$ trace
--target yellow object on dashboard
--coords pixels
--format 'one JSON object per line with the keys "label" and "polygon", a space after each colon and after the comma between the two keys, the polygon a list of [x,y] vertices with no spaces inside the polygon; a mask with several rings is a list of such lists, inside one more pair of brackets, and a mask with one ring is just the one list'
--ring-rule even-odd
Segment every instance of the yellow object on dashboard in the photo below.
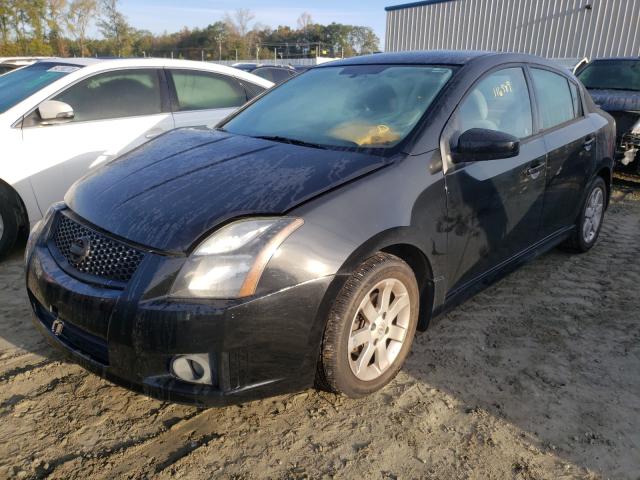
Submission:
{"label": "yellow object on dashboard", "polygon": [[383,124],[375,125],[366,123],[348,122],[340,125],[329,131],[330,135],[336,138],[353,142],[360,146],[386,145],[397,141],[401,138],[400,134],[393,130],[388,126]]}

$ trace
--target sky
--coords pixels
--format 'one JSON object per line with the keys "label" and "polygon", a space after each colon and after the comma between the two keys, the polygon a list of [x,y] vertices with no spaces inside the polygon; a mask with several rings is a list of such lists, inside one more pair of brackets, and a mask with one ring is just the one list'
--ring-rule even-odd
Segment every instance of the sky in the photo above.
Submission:
{"label": "sky", "polygon": [[298,16],[305,11],[310,13],[315,23],[328,24],[332,22],[366,26],[372,27],[380,39],[380,47],[384,49],[384,40],[386,20],[385,6],[393,5],[404,2],[395,0],[333,0],[311,1],[275,0],[261,1],[251,0],[237,1],[225,0],[221,1],[201,0],[120,0],[120,9],[134,27],[148,30],[154,33],[174,32],[186,27],[203,27],[223,18],[225,12],[231,12],[238,8],[249,8],[255,15],[255,21],[273,27],[284,25],[295,27]]}

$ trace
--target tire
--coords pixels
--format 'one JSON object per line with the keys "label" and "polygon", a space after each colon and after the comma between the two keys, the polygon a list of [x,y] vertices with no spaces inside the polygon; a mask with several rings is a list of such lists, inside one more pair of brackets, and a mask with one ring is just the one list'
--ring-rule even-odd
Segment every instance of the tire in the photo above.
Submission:
{"label": "tire", "polygon": [[565,249],[577,253],[583,253],[588,251],[594,246],[598,239],[603,224],[606,205],[607,189],[605,182],[600,176],[593,180],[588,189],[586,197],[579,216],[576,222],[576,227],[571,235],[564,245]]}
{"label": "tire", "polygon": [[[381,389],[394,378],[402,366],[410,350],[418,321],[420,300],[419,290],[413,270],[398,257],[384,253],[378,253],[365,261],[347,281],[339,293],[329,314],[324,333],[317,373],[317,387],[354,398],[361,397]],[[381,308],[385,303],[389,307],[382,316]],[[351,337],[354,332],[358,332],[358,336]],[[387,319],[387,310],[391,312]]]}
{"label": "tire", "polygon": [[18,236],[19,230],[19,224],[17,214],[17,210],[15,206],[15,196],[4,188],[0,186],[0,258],[2,258],[14,245]]}

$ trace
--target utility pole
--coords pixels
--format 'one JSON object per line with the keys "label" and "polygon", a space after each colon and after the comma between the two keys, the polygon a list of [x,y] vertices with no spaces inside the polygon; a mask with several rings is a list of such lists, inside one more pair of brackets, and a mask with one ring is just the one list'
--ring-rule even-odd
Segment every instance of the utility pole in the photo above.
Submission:
{"label": "utility pole", "polygon": [[[217,36],[216,39],[218,43],[219,49],[219,61],[221,61],[222,51],[222,41],[224,40],[224,36],[220,34],[220,35]],[[237,49],[236,51],[236,57],[237,55]]]}

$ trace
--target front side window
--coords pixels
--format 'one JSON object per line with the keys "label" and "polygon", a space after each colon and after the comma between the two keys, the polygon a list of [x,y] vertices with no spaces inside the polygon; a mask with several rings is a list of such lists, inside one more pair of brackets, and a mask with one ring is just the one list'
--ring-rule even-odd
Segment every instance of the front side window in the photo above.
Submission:
{"label": "front side window", "polygon": [[269,92],[223,125],[223,129],[232,133],[255,137],[276,137],[329,147],[391,148],[399,143],[411,132],[453,73],[453,67],[389,65],[359,65],[351,66],[320,67],[294,78]]}
{"label": "front side window", "polygon": [[472,128],[479,128],[504,132],[519,138],[525,138],[533,134],[533,127],[531,103],[527,85],[522,67],[504,69],[491,74],[484,78],[470,91],[462,102],[453,118],[453,129],[460,134]]}
{"label": "front side window", "polygon": [[613,60],[599,60],[587,65],[578,73],[578,77],[587,89],[604,89],[625,90],[640,91],[640,60]]}
{"label": "front side window", "polygon": [[74,85],[53,99],[66,103],[74,109],[74,122],[79,122],[158,114],[162,112],[160,87],[157,70],[151,69],[143,70],[126,70],[109,72],[95,75]]}
{"label": "front side window", "polygon": [[531,71],[543,129],[548,129],[566,122],[578,116],[574,113],[575,104],[569,86],[569,81],[563,76],[543,69],[532,68]]}
{"label": "front side window", "polygon": [[246,94],[240,83],[233,78],[211,73],[185,70],[174,70],[170,72],[175,86],[179,111],[202,110],[208,109],[231,108],[240,106],[246,102],[247,98]]}
{"label": "front side window", "polygon": [[52,62],[39,62],[34,64],[9,73],[0,77],[0,113],[3,113],[43,88],[72,72],[81,68],[78,66],[60,64]]}

